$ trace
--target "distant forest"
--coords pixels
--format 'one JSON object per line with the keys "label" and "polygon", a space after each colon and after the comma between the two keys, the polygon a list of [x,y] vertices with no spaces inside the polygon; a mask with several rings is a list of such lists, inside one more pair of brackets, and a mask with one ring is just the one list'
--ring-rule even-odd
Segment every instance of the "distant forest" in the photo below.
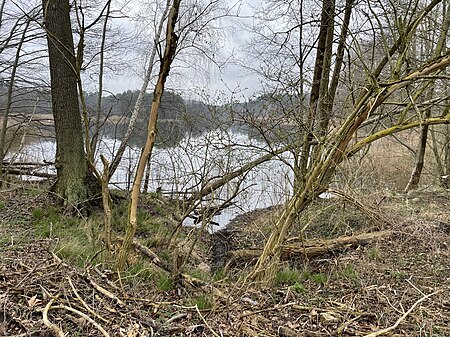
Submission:
{"label": "distant forest", "polygon": [[[162,103],[159,112],[157,146],[172,146],[188,135],[194,136],[209,130],[220,128],[247,133],[254,138],[269,138],[273,141],[278,139],[286,141],[286,136],[290,129],[286,119],[280,118],[285,112],[283,106],[288,104],[292,106],[292,97],[280,97],[265,95],[244,103],[232,102],[220,105],[210,105],[197,100],[186,100],[174,92],[166,91],[163,96]],[[13,92],[12,102],[8,127],[9,138],[16,141],[22,135],[26,133],[27,139],[49,139],[55,136],[51,106],[51,98],[49,90],[44,90],[16,87]],[[110,94],[101,98],[101,110],[98,112],[98,93],[87,93],[85,96],[87,112],[90,119],[91,133],[95,131],[95,122],[98,118],[100,125],[100,137],[122,139],[126,132],[131,114],[140,91],[129,91],[117,94]],[[152,99],[152,94],[146,93],[142,110],[130,141],[131,146],[143,146],[147,132],[148,114]],[[0,116],[4,113],[7,100],[8,81],[0,80]]]}

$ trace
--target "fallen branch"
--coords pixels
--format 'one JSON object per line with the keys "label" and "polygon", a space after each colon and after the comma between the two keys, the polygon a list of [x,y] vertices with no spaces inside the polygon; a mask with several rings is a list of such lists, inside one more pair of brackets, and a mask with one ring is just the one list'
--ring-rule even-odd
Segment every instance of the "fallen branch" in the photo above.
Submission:
{"label": "fallen branch", "polygon": [[49,321],[48,316],[48,311],[50,310],[51,306],[55,300],[56,299],[51,299],[47,304],[43,311],[43,321],[46,327],[48,327],[56,336],[61,337],[65,337],[65,335],[61,328],[60,328],[55,324]]}
{"label": "fallen branch", "polygon": [[168,263],[162,260],[158,257],[156,253],[155,253],[147,247],[135,240],[133,240],[132,244],[134,248],[149,258],[153,264],[154,264],[160,268],[170,273],[172,272],[172,266]]}
{"label": "fallen branch", "polygon": [[71,287],[76,297],[88,311],[90,313],[102,320],[103,322],[108,323],[110,322],[95,312],[81,297],[73,284],[73,283],[70,277],[68,277],[68,280]]}
{"label": "fallen branch", "polygon": [[394,232],[390,230],[385,230],[381,231],[367,233],[363,233],[358,235],[339,237],[334,239],[318,240],[314,240],[308,241],[303,244],[290,244],[282,246],[282,255],[285,259],[294,256],[303,255],[308,258],[319,256],[328,253],[354,247],[365,245],[379,239],[390,237]]}
{"label": "fallen branch", "polygon": [[80,311],[68,306],[64,305],[60,305],[52,307],[52,309],[62,309],[73,312],[73,313],[77,314],[86,320],[93,325],[106,337],[110,337],[110,336],[102,326],[98,323],[92,319],[92,318],[85,314]]}
{"label": "fallen branch", "polygon": [[369,334],[364,336],[365,337],[375,337],[380,336],[384,334],[386,334],[397,328],[400,323],[415,309],[415,307],[428,298],[442,291],[441,289],[430,294],[424,296],[415,302],[408,311],[403,314],[396,322],[395,324],[389,327]]}
{"label": "fallen branch", "polygon": [[[156,253],[155,253],[147,247],[138,242],[139,241],[134,240],[132,244],[134,248],[144,255],[149,258],[151,263],[152,262],[158,267],[169,273],[172,273],[172,266],[168,263],[162,260],[158,257]],[[180,273],[179,275],[182,280],[184,285],[188,285],[202,288],[206,287],[210,287],[215,295],[219,297],[224,297],[221,291],[204,281],[185,273]]]}
{"label": "fallen branch", "polygon": [[[314,240],[308,241],[303,244],[287,244],[282,247],[282,259],[288,259],[294,257],[298,257],[311,258],[323,255],[331,252],[335,252],[362,245],[365,245],[375,240],[382,238],[386,238],[392,235],[394,231],[387,230],[374,232],[351,236],[339,237],[334,239],[320,240]],[[258,258],[263,251],[259,249],[245,249],[228,252],[229,260],[227,267],[239,260],[246,261]]]}
{"label": "fallen branch", "polygon": [[119,306],[123,307],[127,305],[115,295],[106,289],[95,283],[89,276],[88,279],[93,287],[99,292],[116,302]]}
{"label": "fallen branch", "polygon": [[187,317],[189,315],[186,313],[179,313],[175,315],[168,319],[164,324],[167,325],[177,320],[179,320]]}
{"label": "fallen branch", "polygon": [[258,314],[265,312],[280,310],[280,309],[288,307],[295,305],[295,303],[294,302],[290,302],[285,304],[280,305],[276,305],[273,307],[262,309],[250,312],[248,312],[244,313],[239,316],[239,319],[243,319],[245,317]]}
{"label": "fallen branch", "polygon": [[42,178],[55,178],[57,174],[53,174],[44,172],[35,172],[32,170],[16,169],[12,169],[4,168],[2,171],[2,173],[12,175],[24,175],[37,177]]}
{"label": "fallen branch", "polygon": [[203,321],[206,326],[215,337],[220,337],[219,334],[218,334],[213,330],[204,317],[201,313],[197,305],[195,305],[195,308],[202,321]]}

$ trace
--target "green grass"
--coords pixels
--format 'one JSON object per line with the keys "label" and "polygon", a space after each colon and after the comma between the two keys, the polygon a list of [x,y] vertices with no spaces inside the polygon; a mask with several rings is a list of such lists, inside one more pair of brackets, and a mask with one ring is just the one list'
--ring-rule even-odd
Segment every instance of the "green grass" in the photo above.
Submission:
{"label": "green grass", "polygon": [[355,280],[358,278],[358,274],[356,270],[355,271],[355,266],[352,264],[346,264],[342,270],[340,271],[340,275],[344,278],[350,280]]}
{"label": "green grass", "polygon": [[193,277],[204,281],[209,282],[211,279],[211,275],[203,271],[199,270],[190,270],[192,271],[188,271],[188,274]]}
{"label": "green grass", "polygon": [[370,259],[375,260],[379,260],[381,256],[381,254],[378,248],[376,247],[372,247],[367,251],[367,255]]}
{"label": "green grass", "polygon": [[318,284],[323,285],[328,281],[328,277],[325,274],[321,273],[316,273],[318,274],[311,274],[310,280]]}
{"label": "green grass", "polygon": [[286,267],[279,271],[278,271],[275,277],[275,285],[277,286],[286,285],[291,286],[295,284],[300,282],[300,274],[296,269],[292,269],[288,267]]}
{"label": "green grass", "polygon": [[295,283],[292,287],[292,289],[296,292],[300,294],[301,293],[305,293],[306,291],[306,289],[304,285],[300,283],[296,282],[298,283]]}
{"label": "green grass", "polygon": [[136,279],[147,281],[153,280],[155,276],[155,272],[151,264],[144,260],[138,260],[138,261],[129,267],[126,271],[126,275],[131,279],[134,281]]}
{"label": "green grass", "polygon": [[191,306],[197,306],[199,310],[206,310],[211,309],[214,305],[214,299],[212,294],[202,294],[192,298],[189,300]]}
{"label": "green grass", "polygon": [[32,222],[35,235],[41,238],[58,238],[58,243],[55,248],[55,252],[59,257],[68,261],[78,266],[84,266],[102,247],[100,240],[100,229],[102,225],[101,219],[94,216],[89,219],[63,215],[57,208],[53,207],[44,208],[40,207],[36,207],[32,212]]}
{"label": "green grass", "polygon": [[213,282],[219,282],[224,280],[227,279],[227,276],[223,269],[219,269],[213,274],[212,279]]}
{"label": "green grass", "polygon": [[389,273],[392,278],[400,280],[405,279],[406,279],[408,275],[405,272],[397,270],[390,270]]}
{"label": "green grass", "polygon": [[161,273],[157,275],[156,285],[159,290],[164,291],[166,292],[174,289],[174,286],[173,281],[169,273]]}

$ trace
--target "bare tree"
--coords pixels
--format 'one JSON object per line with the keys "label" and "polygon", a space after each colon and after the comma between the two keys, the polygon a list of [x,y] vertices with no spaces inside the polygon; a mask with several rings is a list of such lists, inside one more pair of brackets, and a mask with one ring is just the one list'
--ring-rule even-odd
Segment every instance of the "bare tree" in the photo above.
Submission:
{"label": "bare tree", "polygon": [[[405,188],[405,193],[418,188],[421,175],[424,166],[425,156],[427,145],[429,130],[429,125],[423,125],[420,129],[420,138],[415,160],[415,165],[407,185]],[[442,4],[443,20],[441,24],[440,35],[434,51],[435,57],[439,57],[445,50],[450,20],[450,11],[448,8],[448,2],[444,1]],[[434,92],[435,79],[431,79],[430,82],[425,84],[428,87],[427,100],[432,100]],[[431,111],[432,107],[430,106],[425,112],[423,117],[426,119],[431,117],[432,113]],[[425,40],[425,48],[429,50],[433,47]],[[441,176],[445,175],[441,170]],[[418,44],[418,41],[414,42]]]}
{"label": "bare tree", "polygon": [[[7,92],[6,102],[4,110],[1,133],[0,136],[0,182],[2,177],[3,169],[3,161],[5,157],[6,153],[6,136],[8,123],[8,119],[10,114],[13,98],[13,92],[17,69],[19,65],[19,62],[22,50],[22,46],[24,42],[30,22],[30,21],[27,17],[23,17],[18,19],[20,20],[25,19],[21,37],[17,46],[15,55],[9,80]],[[2,12],[3,10],[3,4],[2,6]]]}
{"label": "bare tree", "polygon": [[154,91],[148,127],[148,133],[146,143],[141,155],[135,177],[131,197],[131,202],[129,214],[129,219],[124,240],[117,257],[116,264],[116,269],[121,270],[124,268],[128,254],[128,251],[131,246],[137,226],[137,207],[144,171],[155,143],[156,135],[156,126],[158,115],[158,110],[161,102],[161,98],[164,92],[165,83],[170,71],[171,65],[174,59],[177,47],[178,38],[176,32],[176,25],[178,17],[181,0],[174,0],[170,10],[167,22],[165,49],[161,61],[157,84]]}
{"label": "bare tree", "polygon": [[[353,49],[358,62],[364,66],[365,84],[359,91],[359,98],[343,112],[340,123],[332,131],[323,129],[327,124],[321,116],[329,120],[330,103],[333,110],[338,103],[327,100],[330,94],[329,79],[332,73],[330,60],[319,55],[327,55],[330,45],[320,43],[322,38],[332,43],[330,29],[334,2],[325,0],[322,4],[322,19],[318,36],[315,72],[311,85],[311,96],[307,119],[308,121],[301,154],[304,158],[300,162],[304,174],[301,186],[295,189],[292,197],[274,228],[253,271],[248,278],[252,280],[271,281],[280,257],[281,248],[298,215],[316,198],[327,189],[333,178],[336,168],[344,159],[354,155],[366,145],[380,138],[405,130],[420,126],[448,123],[450,116],[446,113],[424,118],[416,111],[414,103],[397,111],[396,120],[389,116],[392,124],[369,132],[364,127],[372,123],[371,116],[376,120],[389,117],[383,113],[378,116],[378,111],[387,98],[403,100],[411,96],[416,103],[423,93],[420,86],[433,78],[437,78],[441,70],[450,65],[450,56],[447,52],[437,58],[431,55],[414,67],[407,62],[407,56],[405,52],[414,40],[417,27],[428,15],[432,15],[433,11],[441,1],[433,1],[422,8],[419,3],[410,5],[401,25],[390,26],[394,34],[384,40],[383,54],[379,60],[367,58],[367,53],[361,53],[361,43],[356,39],[357,31],[351,31]],[[390,11],[385,8],[386,4],[375,9],[377,3],[371,2],[366,4],[372,10],[371,25],[378,28],[371,31],[374,37],[385,30],[383,16],[388,23]],[[432,103],[424,103],[424,109]],[[314,139],[316,143],[307,144]],[[361,136],[356,135],[360,129]],[[350,22],[347,27],[353,27]],[[391,69],[385,69],[388,64]],[[402,102],[399,107],[405,106]]]}
{"label": "bare tree", "polygon": [[137,100],[131,114],[126,133],[122,140],[120,145],[112,161],[110,169],[110,176],[112,176],[116,170],[122,158],[124,152],[134,129],[140,112],[141,112],[146,92],[153,73],[153,68],[164,24],[166,20],[170,7],[170,0],[168,0],[162,13],[159,22],[157,30],[155,33],[154,42],[147,65],[146,71]]}

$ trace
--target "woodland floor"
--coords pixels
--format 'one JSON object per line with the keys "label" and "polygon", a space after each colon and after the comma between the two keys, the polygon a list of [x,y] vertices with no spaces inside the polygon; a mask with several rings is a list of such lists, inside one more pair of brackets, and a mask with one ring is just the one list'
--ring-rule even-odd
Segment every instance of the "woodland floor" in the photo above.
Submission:
{"label": "woodland floor", "polygon": [[0,336],[50,336],[58,334],[69,336],[354,336],[365,336],[398,323],[394,329],[382,336],[450,336],[450,197],[448,192],[422,192],[407,200],[399,196],[377,194],[360,199],[385,219],[384,225],[375,224],[351,205],[337,198],[319,200],[310,207],[300,222],[298,227],[307,225],[303,232],[296,228],[291,236],[306,239],[335,237],[385,229],[394,231],[390,237],[379,239],[367,245],[344,249],[308,260],[302,258],[292,259],[281,266],[274,287],[264,288],[257,284],[243,285],[242,278],[251,267],[251,261],[226,264],[227,251],[245,248],[260,248],[270,228],[271,219],[276,217],[276,209],[257,211],[239,216],[226,231],[213,237],[214,266],[224,276],[223,267],[227,269],[227,278],[213,277],[199,286],[181,282],[166,290],[149,285],[141,278],[125,279],[97,264],[78,267],[57,256],[58,237],[51,235],[47,238],[36,238],[32,223],[33,210],[49,203],[47,198],[18,187],[11,187],[0,192]]}

